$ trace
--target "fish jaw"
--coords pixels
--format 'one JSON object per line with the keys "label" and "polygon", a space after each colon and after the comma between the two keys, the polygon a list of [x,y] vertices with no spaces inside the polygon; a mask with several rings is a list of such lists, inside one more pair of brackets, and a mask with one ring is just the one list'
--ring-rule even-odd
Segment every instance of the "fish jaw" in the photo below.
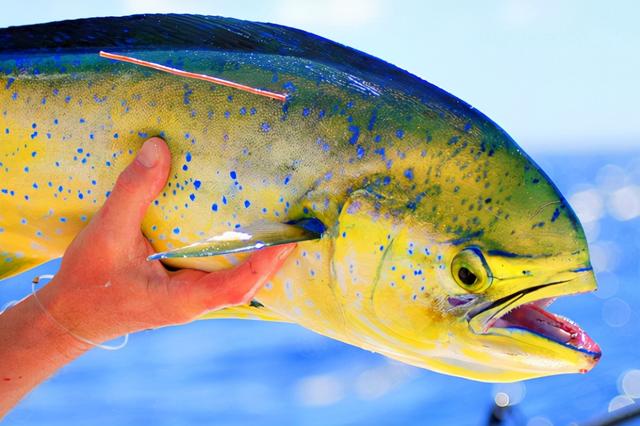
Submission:
{"label": "fish jaw", "polygon": [[[518,379],[539,377],[553,374],[574,373],[586,373],[596,365],[601,356],[600,347],[574,321],[550,312],[546,309],[558,297],[590,292],[594,291],[597,287],[593,272],[588,268],[572,277],[537,285],[490,303],[484,302],[467,311],[468,328],[482,344],[494,345],[503,347],[503,352],[517,354],[500,364],[514,373],[507,375],[506,381],[513,381],[508,376],[522,376]],[[490,381],[503,381],[499,378]]]}

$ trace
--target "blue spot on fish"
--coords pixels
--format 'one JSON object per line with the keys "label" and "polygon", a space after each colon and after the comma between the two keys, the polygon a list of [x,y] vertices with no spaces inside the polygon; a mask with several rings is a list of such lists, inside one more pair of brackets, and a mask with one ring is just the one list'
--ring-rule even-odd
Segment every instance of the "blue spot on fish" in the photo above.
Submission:
{"label": "blue spot on fish", "polygon": [[404,171],[404,176],[409,180],[413,180],[414,176],[414,173],[412,168],[409,168]]}
{"label": "blue spot on fish", "polygon": [[321,138],[318,138],[317,140],[317,144],[321,146],[323,150],[323,151],[328,152],[330,149],[330,145]]}
{"label": "blue spot on fish", "polygon": [[352,136],[350,137],[349,142],[351,145],[355,145],[357,142],[359,138],[360,134],[360,130],[358,126],[350,125],[348,128],[349,131],[352,132]]}
{"label": "blue spot on fish", "polygon": [[297,88],[294,83],[290,82],[292,81],[288,81],[283,84],[283,88],[291,92],[295,92],[297,89]]}
{"label": "blue spot on fish", "polygon": [[367,128],[370,131],[372,131],[374,127],[377,120],[377,111],[378,110],[374,109],[371,114]]}
{"label": "blue spot on fish", "polygon": [[185,84],[184,86],[183,103],[186,105],[190,104],[190,96],[191,96],[193,92],[189,87],[189,85]]}

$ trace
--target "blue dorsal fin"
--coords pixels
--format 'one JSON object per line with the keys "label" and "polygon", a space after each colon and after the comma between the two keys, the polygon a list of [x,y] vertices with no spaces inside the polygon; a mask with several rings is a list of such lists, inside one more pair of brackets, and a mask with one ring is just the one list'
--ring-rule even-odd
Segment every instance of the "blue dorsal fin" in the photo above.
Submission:
{"label": "blue dorsal fin", "polygon": [[72,20],[0,29],[0,55],[20,53],[73,53],[106,51],[117,53],[124,51],[185,49],[192,50],[215,50],[266,54],[302,58],[326,64],[354,75],[366,76],[382,86],[399,88],[427,101],[443,101],[454,109],[470,110],[468,105],[435,86],[397,67],[375,57],[316,35],[301,30],[274,24],[253,22],[215,16],[176,14],[145,14],[120,17],[108,17]]}
{"label": "blue dorsal fin", "polygon": [[253,22],[215,16],[176,14],[145,14],[129,16],[81,19],[5,28],[0,30],[0,53],[38,51],[90,51],[122,49],[133,50],[205,49],[272,54],[301,57],[332,63],[336,56],[346,58],[356,56],[351,62],[359,62],[362,66],[384,64],[397,70],[401,70],[374,57],[340,44],[301,30],[274,24]]}
{"label": "blue dorsal fin", "polygon": [[423,103],[435,105],[439,109],[445,108],[456,113],[473,114],[484,120],[489,120],[468,104],[434,85],[402,69],[370,55],[319,36],[300,30],[275,24],[254,22],[216,16],[177,14],[144,14],[128,16],[80,19],[0,29],[0,56],[7,54],[92,52],[97,54],[101,50],[117,53],[124,51],[147,50],[209,50],[266,54],[306,59],[328,65],[354,76],[360,76],[382,87],[398,89],[419,98]]}

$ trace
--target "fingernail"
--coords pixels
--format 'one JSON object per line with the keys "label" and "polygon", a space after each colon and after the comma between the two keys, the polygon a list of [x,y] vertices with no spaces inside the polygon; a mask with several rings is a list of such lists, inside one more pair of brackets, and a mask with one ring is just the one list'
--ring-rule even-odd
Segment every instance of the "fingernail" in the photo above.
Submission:
{"label": "fingernail", "polygon": [[289,256],[289,255],[296,247],[296,245],[295,244],[292,244],[285,246],[278,256],[278,259],[281,260]]}
{"label": "fingernail", "polygon": [[154,140],[150,139],[145,142],[142,147],[138,155],[137,159],[144,167],[149,168],[153,168],[157,163],[159,158],[159,154],[158,149]]}

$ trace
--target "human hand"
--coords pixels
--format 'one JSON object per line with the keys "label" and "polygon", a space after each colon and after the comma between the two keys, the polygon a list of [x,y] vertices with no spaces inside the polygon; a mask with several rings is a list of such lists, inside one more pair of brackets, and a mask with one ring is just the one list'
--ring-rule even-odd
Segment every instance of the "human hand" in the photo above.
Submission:
{"label": "human hand", "polygon": [[60,271],[48,285],[38,292],[38,298],[49,313],[71,333],[97,343],[136,331],[192,321],[207,311],[250,302],[255,293],[282,264],[295,245],[284,245],[262,249],[256,252],[245,262],[231,269],[210,273],[194,270],[167,271],[160,262],[147,262],[147,257],[155,251],[141,232],[141,222],[149,205],[165,185],[169,171],[170,154],[165,142],[158,138],[152,138],[146,142],[135,160],[120,176],[106,203],[68,248],[63,258]]}

